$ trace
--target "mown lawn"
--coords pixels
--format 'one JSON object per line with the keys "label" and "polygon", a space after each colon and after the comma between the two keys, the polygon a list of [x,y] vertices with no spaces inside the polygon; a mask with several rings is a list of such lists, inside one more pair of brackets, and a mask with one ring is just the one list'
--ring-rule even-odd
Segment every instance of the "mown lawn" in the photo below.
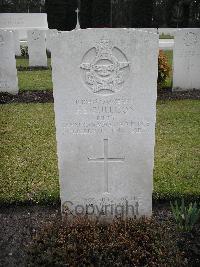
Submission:
{"label": "mown lawn", "polygon": [[20,91],[27,91],[38,90],[53,91],[52,77],[51,70],[36,70],[32,71],[18,71],[18,77],[19,87]]}
{"label": "mown lawn", "polygon": [[160,34],[159,37],[159,39],[174,39],[174,36],[172,36],[169,34]]}
{"label": "mown lawn", "polygon": [[155,197],[162,199],[166,199],[183,196],[187,198],[200,197],[200,145],[199,141],[200,125],[200,101],[196,100],[178,100],[176,101],[162,101],[158,102],[157,115],[156,144],[155,162],[154,181],[154,191]]}
{"label": "mown lawn", "polygon": [[[41,90],[47,90],[45,91],[51,90],[52,92],[53,88],[52,79],[52,74],[50,69],[46,70],[33,70],[29,71],[29,70],[18,71],[18,77],[19,87],[20,91],[24,91]],[[18,68],[19,67],[28,67],[29,65],[29,63],[27,58],[17,58],[16,63]],[[48,58],[48,67],[52,66],[51,65],[51,60],[52,59]]]}
{"label": "mown lawn", "polygon": [[[0,166],[1,170],[0,179],[0,203],[23,202],[30,200],[37,202],[48,201],[46,202],[59,201],[59,188],[57,164],[55,134],[53,104],[48,103],[42,104],[12,104],[0,106],[1,114],[1,129],[0,133],[1,143],[1,157]],[[171,199],[183,196],[187,198],[199,198],[200,194],[200,174],[199,172],[200,160],[199,134],[200,130],[200,102],[196,100],[181,100],[177,101],[160,101],[157,105],[157,119],[155,160],[154,183],[154,198],[159,199]]]}
{"label": "mown lawn", "polygon": [[54,121],[53,104],[11,104],[9,105],[0,105],[1,115],[1,147],[0,149],[1,153],[0,170],[1,168],[0,181],[0,202],[20,201],[35,200],[33,201],[52,200],[57,199],[59,194],[58,175],[57,166],[56,147]]}
{"label": "mown lawn", "polygon": [[[16,66],[18,67],[22,66],[23,67],[28,67],[29,66],[29,62],[28,58],[18,57],[16,60]],[[51,65],[51,59],[49,58],[47,59],[48,65],[49,68]]]}

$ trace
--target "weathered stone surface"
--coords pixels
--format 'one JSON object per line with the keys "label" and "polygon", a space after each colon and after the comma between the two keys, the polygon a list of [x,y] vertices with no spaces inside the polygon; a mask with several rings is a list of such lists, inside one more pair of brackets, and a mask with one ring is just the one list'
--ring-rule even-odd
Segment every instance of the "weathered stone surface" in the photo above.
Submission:
{"label": "weathered stone surface", "polygon": [[52,39],[57,33],[58,35],[58,30],[56,29],[50,29],[46,31],[46,44],[47,50],[51,52],[51,49]]}
{"label": "weathered stone surface", "polygon": [[175,41],[173,59],[173,90],[183,90],[196,89],[200,89],[200,29],[183,29],[176,32],[175,37]]}
{"label": "weathered stone surface", "polygon": [[159,42],[159,48],[162,50],[173,50],[174,48],[174,39],[160,39]]}
{"label": "weathered stone surface", "polygon": [[67,208],[74,214],[89,214],[108,218],[118,215],[125,217],[131,216],[151,215],[152,207],[152,182],[154,155],[155,133],[158,60],[158,35],[130,29],[87,29],[58,34],[55,38],[52,48],[52,60],[54,91],[54,105],[56,121],[56,129],[62,210],[67,212]]}
{"label": "weathered stone surface", "polygon": [[13,31],[15,43],[15,55],[17,56],[21,56],[20,42],[19,35],[19,31],[17,30],[15,30]]}
{"label": "weathered stone surface", "polygon": [[27,30],[35,29],[42,30],[47,30],[48,28],[47,15],[46,13],[0,13],[0,27],[1,29],[10,30],[18,30],[19,32],[19,36],[20,40],[26,40],[27,38]]}
{"label": "weathered stone surface", "polygon": [[46,67],[47,65],[46,43],[45,38],[45,31],[35,30],[30,30],[32,31],[28,31],[28,46],[29,62],[29,66],[42,66]]}
{"label": "weathered stone surface", "polygon": [[18,82],[16,66],[15,53],[15,44],[13,32],[9,31],[0,30],[0,92],[7,92],[13,94],[17,94],[18,92]]}
{"label": "weathered stone surface", "polygon": [[138,30],[142,30],[152,33],[158,33],[158,29],[156,28],[134,28]]}
{"label": "weathered stone surface", "polygon": [[158,28],[158,33],[161,35],[167,35],[174,36],[176,32],[177,31],[181,29],[182,28]]}

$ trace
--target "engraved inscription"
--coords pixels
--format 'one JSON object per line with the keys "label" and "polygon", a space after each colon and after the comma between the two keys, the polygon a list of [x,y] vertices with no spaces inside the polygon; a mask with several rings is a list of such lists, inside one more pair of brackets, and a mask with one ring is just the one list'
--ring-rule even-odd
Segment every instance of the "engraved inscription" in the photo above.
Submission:
{"label": "engraved inscription", "polygon": [[130,111],[134,111],[134,100],[129,98],[115,98],[109,99],[105,98],[107,99],[75,99],[76,111],[77,109],[76,114],[94,114],[98,115],[119,114],[126,114]]}
{"label": "engraved inscription", "polygon": [[147,118],[138,118],[134,116],[135,110],[134,99],[130,98],[122,98],[96,98],[92,99],[82,98],[75,98],[70,109],[73,110],[73,119],[67,122],[63,122],[63,129],[64,133],[68,133],[76,135],[84,135],[103,134],[126,133],[134,134],[145,133],[148,129],[150,127],[150,123]]}
{"label": "engraved inscription", "polygon": [[176,52],[176,56],[183,57],[185,58],[186,57],[190,60],[191,57],[195,57],[200,55],[199,44],[200,46],[200,38],[199,34],[192,32],[186,32],[183,37],[182,39],[183,45],[178,48],[180,49],[176,49],[175,54]]}
{"label": "engraved inscription", "polygon": [[5,72],[3,68],[0,68],[0,87],[1,89],[5,89],[9,88],[9,84],[7,80],[5,80]]}
{"label": "engraved inscription", "polygon": [[36,41],[40,39],[40,32],[32,32],[32,37],[34,41]]}
{"label": "engraved inscription", "polygon": [[99,158],[89,158],[88,156],[88,161],[91,162],[100,162],[104,163],[104,176],[105,182],[104,191],[108,193],[109,192],[109,188],[108,169],[108,164],[111,162],[123,162],[125,161],[125,157],[120,158],[114,157],[109,157],[108,144],[108,139],[104,139],[104,156]]}
{"label": "engraved inscription", "polygon": [[8,81],[0,81],[0,88],[5,89],[9,88],[9,86]]}
{"label": "engraved inscription", "polygon": [[66,123],[63,126],[64,132],[65,132],[77,135],[84,135],[101,134],[105,133],[109,134],[118,133],[127,133],[134,134],[145,133],[151,124],[148,121],[144,120],[127,120],[121,119],[123,120],[116,121],[111,118],[109,121],[109,117],[104,117],[103,119],[98,121],[96,120],[91,120],[90,122],[82,121],[83,122],[78,121],[74,121]]}
{"label": "engraved inscription", "polygon": [[3,25],[4,23],[4,27],[16,27],[14,26],[18,27],[21,26],[25,26],[24,18],[20,17],[19,18],[15,18],[9,17],[11,18],[6,18],[8,19],[4,20]]}
{"label": "engraved inscription", "polygon": [[176,51],[176,55],[182,57],[189,57],[189,58],[193,56],[200,56],[200,51],[196,50],[197,49],[193,50],[180,49],[179,51]]}
{"label": "engraved inscription", "polygon": [[190,46],[194,45],[198,42],[198,38],[196,34],[192,32],[187,32],[184,37],[183,39],[185,47],[186,46]]}
{"label": "engraved inscription", "polygon": [[[123,52],[114,46],[111,41],[106,39],[102,39],[99,43],[97,43],[95,47],[88,51],[83,58],[82,64],[80,66],[82,73],[83,80],[93,93],[97,93],[106,95],[114,93],[120,91],[125,81],[129,72],[130,64],[127,59]],[[95,49],[95,56],[93,55],[94,51]]]}

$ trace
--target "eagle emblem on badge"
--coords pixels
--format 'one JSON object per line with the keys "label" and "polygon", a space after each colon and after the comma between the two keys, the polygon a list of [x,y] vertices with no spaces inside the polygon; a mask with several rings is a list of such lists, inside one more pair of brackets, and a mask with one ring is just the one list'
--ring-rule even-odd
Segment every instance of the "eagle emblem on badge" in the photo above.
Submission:
{"label": "eagle emblem on badge", "polygon": [[130,68],[130,64],[127,59],[125,55],[122,51],[115,47],[113,45],[111,41],[107,39],[102,39],[97,43],[95,47],[91,49],[86,53],[80,66],[83,72],[83,79],[87,85],[93,93],[106,94],[111,94],[120,91],[127,77]]}

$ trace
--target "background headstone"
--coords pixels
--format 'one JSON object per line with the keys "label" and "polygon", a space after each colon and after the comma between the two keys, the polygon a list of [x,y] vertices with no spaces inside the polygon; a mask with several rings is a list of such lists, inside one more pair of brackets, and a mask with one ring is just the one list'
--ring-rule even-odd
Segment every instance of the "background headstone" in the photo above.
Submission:
{"label": "background headstone", "polygon": [[146,31],[152,33],[158,33],[158,29],[156,28],[134,28],[134,29]]}
{"label": "background headstone", "polygon": [[21,56],[20,42],[19,37],[19,31],[15,30],[16,31],[13,31],[15,42],[15,55],[17,56]]}
{"label": "background headstone", "polygon": [[158,31],[160,35],[169,35],[173,37],[175,35],[176,31],[180,30],[180,28],[158,28]]}
{"label": "background headstone", "polygon": [[200,89],[200,29],[183,29],[175,33],[175,39],[173,59],[173,90]]}
{"label": "background headstone", "polygon": [[0,30],[0,92],[7,92],[13,94],[17,94],[18,92],[18,82],[16,66],[15,51],[15,45],[14,36],[13,32],[9,31]]}
{"label": "background headstone", "polygon": [[106,218],[114,215],[129,216],[151,215],[152,209],[152,183],[154,156],[156,108],[158,61],[158,35],[150,33],[129,29],[89,29],[58,34],[55,38],[52,48],[52,61],[54,92],[54,105],[56,121],[57,148],[59,165],[61,200],[63,212],[68,207],[73,214],[94,214],[98,216],[102,209]]}
{"label": "background headstone", "polygon": [[51,52],[51,47],[52,39],[57,33],[58,35],[58,33],[57,29],[50,29],[46,31],[46,46],[48,51]]}
{"label": "background headstone", "polygon": [[29,31],[28,32],[28,46],[29,62],[29,66],[36,67],[36,66],[47,67],[47,61],[46,46],[45,35],[45,31],[35,30],[31,30]]}
{"label": "background headstone", "polygon": [[0,13],[0,29],[11,30],[18,30],[19,32],[19,39],[22,40],[27,40],[27,30],[35,29],[42,30],[48,30],[47,14],[43,13]]}

